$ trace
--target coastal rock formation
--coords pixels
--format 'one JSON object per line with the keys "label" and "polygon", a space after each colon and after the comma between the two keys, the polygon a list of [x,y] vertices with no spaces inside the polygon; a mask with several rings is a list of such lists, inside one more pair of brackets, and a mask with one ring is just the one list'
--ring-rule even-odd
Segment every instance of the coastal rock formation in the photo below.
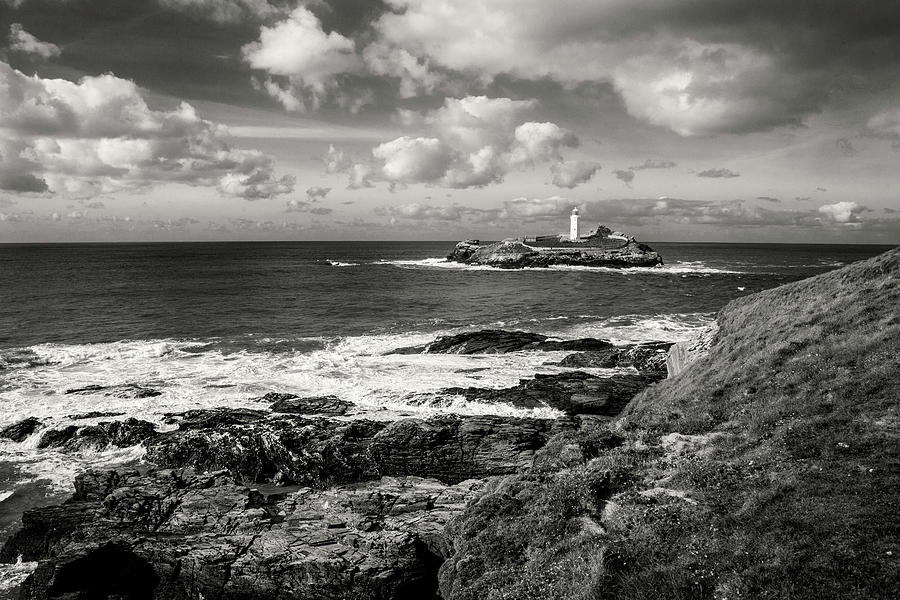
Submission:
{"label": "coastal rock formation", "polygon": [[669,377],[674,377],[684,370],[687,366],[708,354],[718,330],[717,322],[713,322],[713,324],[706,328],[696,337],[690,340],[677,343],[670,349],[666,358],[665,365]]}
{"label": "coastal rock formation", "polygon": [[569,355],[557,363],[547,363],[552,365],[574,368],[598,368],[633,367],[639,371],[651,373],[665,373],[669,350],[674,344],[670,342],[652,342],[646,343],[622,346],[612,346],[606,349],[581,352]]}
{"label": "coastal rock formation", "polygon": [[264,413],[221,409],[217,411],[195,411],[184,420],[176,431],[162,433],[147,442],[147,460],[163,467],[192,467],[199,470],[226,470],[239,481],[305,485],[318,488],[388,476],[407,475],[435,478],[450,484],[472,478],[511,473],[526,467],[537,450],[553,435],[576,425],[569,420],[515,419],[489,415],[465,417],[446,415],[423,419],[405,419],[394,422],[363,420],[340,420],[323,417],[312,418],[298,415],[268,416]]}
{"label": "coastal rock formation", "polygon": [[21,442],[43,426],[42,422],[35,417],[29,417],[6,427],[0,431],[0,438],[8,439],[17,442]]}
{"label": "coastal rock formation", "polygon": [[153,424],[149,422],[133,418],[129,418],[123,421],[107,421],[87,426],[69,425],[63,428],[47,430],[41,437],[38,443],[38,448],[58,448],[68,451],[77,451],[91,448],[96,449],[102,449],[111,446],[125,448],[145,442],[157,433]]}
{"label": "coastal rock formation", "polygon": [[509,238],[491,244],[482,244],[477,240],[467,240],[459,242],[448,256],[448,260],[473,265],[480,265],[504,268],[546,267],[561,265],[612,267],[651,267],[662,264],[662,257],[648,245],[637,242],[634,238],[619,234],[608,235],[608,228],[599,227],[597,234],[574,241],[568,241],[556,236],[546,236],[542,238]]}
{"label": "coastal rock formation", "polygon": [[468,402],[503,403],[519,408],[553,408],[570,415],[593,415],[616,416],[635,394],[660,378],[639,374],[622,374],[603,378],[585,373],[577,372],[546,375],[537,373],[533,379],[523,379],[516,386],[497,389],[471,388],[447,388],[439,392],[441,396],[463,396]]}
{"label": "coastal rock formation", "polygon": [[64,392],[67,394],[87,395],[98,394],[125,399],[139,399],[159,396],[163,392],[134,383],[127,383],[125,384],[104,386],[102,385],[91,385],[79,388],[68,389]]}
{"label": "coastal rock formation", "polygon": [[442,533],[445,522],[460,511],[483,484],[469,480],[452,486],[421,478],[384,478],[364,484],[320,490],[306,488],[269,493],[240,485],[224,473],[198,474],[189,470],[159,470],[145,475],[134,471],[91,472],[77,478],[75,495],[64,505],[27,511],[22,528],[2,549],[0,560],[42,561],[22,587],[20,598],[148,598],[179,600],[191,598],[260,598],[287,597],[300,599],[345,598],[380,600],[435,597],[437,568],[450,552]]}
{"label": "coastal rock formation", "polygon": [[607,341],[593,338],[585,338],[573,340],[560,340],[536,333],[521,331],[491,330],[481,330],[440,337],[425,345],[401,348],[392,351],[391,354],[414,354],[418,353],[445,354],[499,354],[520,351],[575,351],[604,350],[613,348],[613,344]]}

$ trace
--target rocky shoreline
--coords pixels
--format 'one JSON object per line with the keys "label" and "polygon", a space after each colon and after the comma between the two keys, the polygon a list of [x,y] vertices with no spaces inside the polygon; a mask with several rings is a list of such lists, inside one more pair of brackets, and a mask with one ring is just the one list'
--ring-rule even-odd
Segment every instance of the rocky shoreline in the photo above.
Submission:
{"label": "rocky shoreline", "polygon": [[585,244],[570,244],[559,247],[544,247],[534,246],[515,238],[510,238],[494,243],[482,244],[477,240],[465,240],[458,243],[447,257],[448,260],[474,266],[487,266],[508,269],[531,268],[543,268],[555,266],[576,266],[617,268],[638,267],[653,267],[664,264],[661,255],[646,244],[640,243],[631,238],[613,246],[592,246]]}
{"label": "rocky shoreline", "polygon": [[[65,452],[142,443],[146,448],[146,464],[78,475],[75,494],[62,505],[31,509],[24,514],[21,528],[0,551],[2,562],[38,561],[37,569],[22,583],[20,598],[80,597],[174,598],[425,598],[438,597],[438,569],[454,552],[443,528],[495,478],[528,472],[550,440],[616,417],[635,393],[664,378],[668,343],[617,346],[599,339],[560,340],[525,332],[486,330],[439,338],[421,347],[396,349],[394,353],[486,353],[570,351],[559,364],[572,370],[550,375],[537,375],[509,388],[447,388],[419,399],[424,406],[460,396],[471,402],[555,410],[559,418],[513,418],[487,414],[380,420],[347,416],[353,405],[334,396],[304,398],[276,391],[257,398],[260,409],[205,409],[169,415],[172,430],[159,431],[150,423],[133,418],[53,429],[32,417],[0,431],[0,437],[20,441],[37,432],[39,446]],[[126,384],[102,393],[152,397],[154,389]],[[603,378],[578,368],[618,368]]]}

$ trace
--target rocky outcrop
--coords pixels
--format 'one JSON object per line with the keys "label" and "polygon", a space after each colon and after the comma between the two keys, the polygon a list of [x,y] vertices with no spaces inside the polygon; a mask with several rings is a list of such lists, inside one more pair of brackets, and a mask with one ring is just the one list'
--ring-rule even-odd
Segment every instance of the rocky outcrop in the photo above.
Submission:
{"label": "rocky outcrop", "polygon": [[383,476],[408,475],[436,478],[450,484],[472,478],[511,473],[527,466],[536,450],[551,436],[575,425],[568,420],[514,419],[490,415],[465,417],[449,415],[389,422],[358,419],[350,420],[292,415],[270,417],[259,411],[221,409],[217,411],[194,411],[183,420],[178,430],[157,435],[147,442],[147,460],[162,467],[190,467],[200,470],[226,470],[240,481],[304,485],[319,488],[351,482],[376,479]]}
{"label": "rocky outcrop", "polygon": [[88,449],[102,449],[110,446],[123,448],[137,445],[146,441],[157,434],[153,423],[133,418],[129,418],[123,421],[101,422],[95,425],[82,426],[71,425],[58,429],[50,429],[44,433],[38,443],[38,448],[57,448],[67,451],[78,451]]}
{"label": "rocky outcrop", "polygon": [[67,389],[65,394],[89,395],[98,394],[125,399],[138,399],[159,396],[163,392],[137,384],[131,383],[105,386],[101,385],[91,385],[79,388]]}
{"label": "rocky outcrop", "polygon": [[547,267],[558,265],[614,267],[652,267],[663,263],[661,256],[648,245],[636,242],[631,237],[614,247],[599,244],[595,245],[588,243],[561,243],[557,246],[531,245],[518,239],[511,238],[482,246],[477,240],[460,241],[448,256],[448,260],[473,265],[481,265],[504,268]]}
{"label": "rocky outcrop", "polygon": [[395,349],[392,354],[442,353],[447,354],[498,354],[519,351],[575,351],[604,350],[613,348],[613,344],[605,340],[590,338],[570,340],[560,340],[536,333],[521,331],[493,330],[481,330],[440,337],[425,345]]}
{"label": "rocky outcrop", "polygon": [[29,417],[6,427],[0,431],[0,438],[8,439],[17,442],[21,442],[43,426],[40,420],[35,417]]}
{"label": "rocky outcrop", "polygon": [[522,379],[516,386],[497,389],[475,388],[445,388],[433,401],[438,402],[441,396],[463,396],[468,402],[501,403],[525,409],[554,408],[568,415],[599,415],[611,417],[618,415],[635,394],[660,378],[641,374],[621,374],[603,378],[578,371],[567,373],[545,375],[539,373],[532,379]]}
{"label": "rocky outcrop", "polygon": [[433,480],[417,478],[384,478],[363,484],[320,490],[306,488],[272,493],[242,486],[223,473],[201,475],[189,470],[159,470],[144,475],[134,471],[92,472],[77,478],[75,495],[65,505],[31,510],[24,516],[22,529],[0,551],[0,560],[41,560],[37,570],[24,581],[20,597],[37,600],[55,597],[80,598],[142,598],[162,600],[209,598],[383,599],[436,597],[438,567],[450,551],[442,533],[444,525],[478,490],[482,483],[468,480],[451,486]]}
{"label": "rocky outcrop", "polygon": [[320,414],[338,416],[346,414],[348,410],[354,406],[353,403],[346,401],[332,395],[327,396],[283,398],[275,402],[270,405],[270,410],[276,413],[299,414]]}
{"label": "rocky outcrop", "polygon": [[547,363],[553,365],[574,368],[599,368],[632,367],[642,372],[653,373],[666,373],[666,364],[670,349],[674,343],[666,342],[652,342],[648,343],[623,346],[611,346],[605,349],[581,352],[567,356],[562,360],[556,363]]}

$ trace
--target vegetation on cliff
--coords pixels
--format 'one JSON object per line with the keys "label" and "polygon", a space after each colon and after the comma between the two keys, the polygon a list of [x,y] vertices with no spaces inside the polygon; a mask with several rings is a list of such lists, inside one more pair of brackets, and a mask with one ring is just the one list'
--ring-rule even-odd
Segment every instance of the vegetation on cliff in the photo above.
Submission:
{"label": "vegetation on cliff", "polygon": [[615,423],[600,422],[558,436],[539,453],[530,472],[495,481],[447,528],[456,552],[441,568],[441,593],[446,600],[518,598],[716,598],[900,598],[900,518],[895,506],[900,495],[900,350],[900,249],[873,259],[731,302],[718,316],[719,329],[709,353],[677,376],[641,392]]}

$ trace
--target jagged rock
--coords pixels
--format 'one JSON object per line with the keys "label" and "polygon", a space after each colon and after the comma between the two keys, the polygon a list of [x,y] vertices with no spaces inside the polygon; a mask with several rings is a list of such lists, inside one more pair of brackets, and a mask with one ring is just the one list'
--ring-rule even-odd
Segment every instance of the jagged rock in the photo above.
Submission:
{"label": "jagged rock", "polygon": [[160,396],[162,392],[154,389],[131,383],[115,385],[103,386],[105,385],[91,385],[79,388],[67,389],[64,394],[72,394],[85,395],[98,394],[125,399],[137,399]]}
{"label": "jagged rock", "polygon": [[448,483],[455,483],[466,479],[513,472],[528,465],[533,454],[552,434],[575,426],[567,420],[516,419],[494,416],[439,416],[427,420],[407,419],[393,423],[365,420],[345,420],[296,416],[258,417],[253,421],[228,420],[220,409],[213,418],[183,422],[177,431],[163,433],[147,441],[147,460],[163,467],[187,466],[208,471],[224,469],[241,481],[291,483],[321,488],[330,485],[369,480],[383,476],[408,475],[437,478]]}
{"label": "jagged rock", "polygon": [[129,418],[123,421],[101,422],[96,425],[86,426],[70,425],[60,429],[49,430],[42,436],[38,444],[38,448],[60,448],[66,451],[75,451],[90,448],[104,448],[109,446],[122,447],[129,447],[142,443],[157,434],[153,423],[133,418]]}
{"label": "jagged rock", "polygon": [[253,401],[260,402],[272,403],[284,400],[294,399],[299,397],[299,396],[289,393],[269,392],[264,395],[250,399]]}
{"label": "jagged rock", "polygon": [[397,349],[390,353],[395,354],[434,353],[459,354],[494,354],[528,350],[535,351],[552,351],[601,350],[614,347],[611,343],[605,340],[586,338],[571,340],[558,340],[536,333],[520,331],[492,330],[481,330],[440,337],[425,345]]}
{"label": "jagged rock", "polygon": [[254,423],[266,417],[267,411],[239,408],[218,408],[214,409],[201,409],[186,411],[182,413],[174,413],[166,415],[168,423],[179,423],[179,429],[197,429],[212,428],[229,425]]}
{"label": "jagged rock", "polygon": [[300,599],[341,598],[368,600],[435,597],[438,567],[450,552],[442,527],[480,490],[480,482],[468,481],[452,486],[421,478],[384,478],[361,485],[323,490],[304,489],[267,494],[240,485],[221,473],[203,476],[187,471],[87,473],[76,480],[76,493],[66,505],[27,511],[22,528],[0,551],[0,561],[41,560],[39,567],[22,583],[22,598],[152,598],[178,600],[193,598],[256,598],[287,597]]}
{"label": "jagged rock", "polygon": [[557,363],[547,363],[552,365],[574,368],[596,368],[633,367],[642,372],[665,373],[669,348],[674,345],[669,342],[651,342],[642,344],[617,347],[613,346],[605,349],[582,352],[567,356]]}
{"label": "jagged rock", "polygon": [[74,415],[69,415],[68,418],[74,420],[83,420],[97,418],[111,417],[120,416],[126,414],[123,412],[113,412],[95,411],[91,411],[91,412]]}
{"label": "jagged rock", "polygon": [[555,408],[570,415],[583,414],[617,416],[635,394],[654,382],[655,378],[640,374],[624,374],[603,378],[581,372],[573,372],[549,375],[538,374],[532,379],[523,379],[515,386],[501,389],[469,388],[445,388],[434,401],[439,401],[440,396],[464,396],[468,402],[504,403],[520,408]]}
{"label": "jagged rock", "polygon": [[650,267],[662,264],[662,257],[648,245],[636,242],[634,238],[622,235],[610,236],[606,228],[598,229],[598,234],[588,239],[572,242],[556,239],[536,239],[529,241],[522,239],[509,238],[499,242],[483,245],[476,240],[467,240],[458,243],[448,256],[448,260],[473,265],[484,265],[503,268],[548,267],[556,265],[569,265],[615,267]]}
{"label": "jagged rock", "polygon": [[348,410],[354,406],[353,403],[344,400],[332,395],[327,396],[309,397],[300,398],[296,396],[277,400],[270,407],[271,411],[277,413],[300,414],[324,414],[337,416],[346,414]]}
{"label": "jagged rock", "polygon": [[0,431],[0,438],[10,439],[15,442],[22,442],[33,433],[43,426],[42,422],[35,417],[29,417],[6,427]]}

